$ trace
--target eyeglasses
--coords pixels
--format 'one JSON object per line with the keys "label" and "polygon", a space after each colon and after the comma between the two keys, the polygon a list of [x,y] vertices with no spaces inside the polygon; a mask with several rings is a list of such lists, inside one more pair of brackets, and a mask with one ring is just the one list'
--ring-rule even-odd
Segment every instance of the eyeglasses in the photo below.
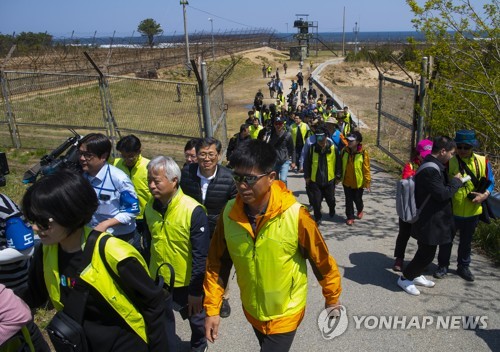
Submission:
{"label": "eyeglasses", "polygon": [[54,221],[52,218],[47,218],[49,219],[38,219],[35,221],[30,221],[30,222],[32,225],[36,225],[39,230],[41,231],[45,231],[49,229],[50,227],[50,223]]}
{"label": "eyeglasses", "polygon": [[201,159],[205,159],[207,157],[210,159],[214,159],[216,158],[218,154],[214,153],[200,153],[196,156]]}
{"label": "eyeglasses", "polygon": [[464,144],[459,144],[461,145],[457,145],[457,149],[460,150],[469,150],[473,148],[473,146],[472,145]]}
{"label": "eyeglasses", "polygon": [[232,176],[235,182],[238,183],[245,183],[250,187],[257,183],[261,178],[267,175],[269,175],[270,172],[258,175],[242,175],[233,172]]}
{"label": "eyeglasses", "polygon": [[83,156],[86,161],[90,160],[97,155],[91,152],[78,150],[78,156],[81,157]]}

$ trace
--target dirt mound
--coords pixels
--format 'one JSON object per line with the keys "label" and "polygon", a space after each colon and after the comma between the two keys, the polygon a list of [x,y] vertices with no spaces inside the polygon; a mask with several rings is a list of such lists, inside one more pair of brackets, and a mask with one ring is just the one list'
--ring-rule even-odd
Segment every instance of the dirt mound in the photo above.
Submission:
{"label": "dirt mound", "polygon": [[[323,71],[322,76],[323,80],[326,81],[331,82],[332,85],[342,87],[377,87],[379,83],[378,78],[379,74],[376,68],[371,63],[342,63],[337,65],[331,65]],[[402,71],[396,67],[391,66],[382,69],[383,74],[392,78],[407,81],[409,81],[408,76]]]}

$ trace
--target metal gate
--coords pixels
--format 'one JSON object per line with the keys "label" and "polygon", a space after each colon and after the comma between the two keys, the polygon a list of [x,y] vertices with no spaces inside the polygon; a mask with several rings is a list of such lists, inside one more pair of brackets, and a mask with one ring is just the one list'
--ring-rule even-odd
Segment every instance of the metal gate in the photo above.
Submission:
{"label": "metal gate", "polygon": [[418,98],[418,85],[413,82],[407,82],[385,76],[379,70],[379,102],[377,103],[378,117],[377,147],[398,163],[403,165],[410,159],[413,147],[415,144],[417,124],[416,122],[418,117],[416,106]]}

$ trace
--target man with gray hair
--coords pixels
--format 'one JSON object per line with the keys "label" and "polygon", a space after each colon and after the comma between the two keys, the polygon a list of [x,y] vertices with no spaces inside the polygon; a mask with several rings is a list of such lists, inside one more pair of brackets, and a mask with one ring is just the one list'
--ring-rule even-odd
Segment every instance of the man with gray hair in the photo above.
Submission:
{"label": "man with gray hair", "polygon": [[[153,277],[158,273],[165,278],[165,282],[169,282],[170,273],[167,267],[161,265],[168,262],[173,266],[175,273],[175,280],[173,294],[173,301],[187,310],[191,329],[191,351],[205,351],[207,347],[204,325],[205,313],[203,309],[203,283],[210,236],[207,216],[204,207],[194,199],[184,194],[180,187],[181,171],[178,165],[171,157],[157,156],[148,164],[148,184],[152,197],[146,205],[144,216],[145,226],[144,236],[151,239],[149,270]],[[168,338],[170,351],[177,351],[174,314],[167,314]]]}

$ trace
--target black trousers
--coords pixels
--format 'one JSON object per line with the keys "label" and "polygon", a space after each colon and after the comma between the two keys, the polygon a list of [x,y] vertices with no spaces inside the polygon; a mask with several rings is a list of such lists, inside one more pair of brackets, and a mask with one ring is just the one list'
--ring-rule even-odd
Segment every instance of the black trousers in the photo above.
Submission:
{"label": "black trousers", "polygon": [[362,198],[364,189],[362,188],[351,188],[344,185],[344,190],[346,206],[346,215],[347,219],[355,219],[354,210],[354,204],[358,213],[364,209],[364,206]]}
{"label": "black trousers", "polygon": [[394,257],[404,259],[405,255],[405,252],[407,244],[411,236],[411,232],[412,224],[408,223],[404,221],[399,218],[399,230],[396,242],[394,253]]}
{"label": "black trousers", "polygon": [[[192,348],[197,348],[207,343],[205,335],[205,325],[204,325],[206,314],[204,310],[201,313],[192,315],[188,318],[191,330],[191,336],[190,343]],[[169,351],[172,352],[176,351],[176,346],[177,338],[175,332],[175,318],[173,312],[173,307],[167,307],[166,320],[167,318],[167,332],[169,344]],[[173,301],[182,307],[186,307],[188,300],[188,286],[184,287],[177,287],[173,289]]]}
{"label": "black trousers", "polygon": [[322,218],[321,209],[321,205],[323,198],[325,199],[329,208],[329,213],[331,214],[335,213],[335,208],[336,204],[335,199],[335,182],[330,182],[325,185],[319,185],[318,183],[310,181],[309,186],[311,197],[311,204],[314,210],[314,217],[316,221],[320,220]]}
{"label": "black trousers", "polygon": [[438,261],[438,265],[446,267],[450,266],[450,260],[453,244],[453,240],[456,235],[457,231],[460,232],[460,236],[457,257],[457,265],[467,267],[471,264],[471,247],[474,233],[479,221],[479,216],[472,216],[474,217],[462,218],[454,217],[456,232],[452,235],[452,240],[450,243],[439,246]]}
{"label": "black trousers", "polygon": [[266,335],[254,328],[254,331],[258,339],[260,347],[261,347],[260,352],[288,352],[290,349],[294,339],[296,332],[296,330],[287,333],[275,334]]}
{"label": "black trousers", "polygon": [[416,253],[414,257],[410,263],[406,267],[403,272],[403,277],[409,280],[412,280],[421,275],[424,271],[427,266],[432,263],[437,249],[437,245],[429,245],[418,242],[418,248]]}

